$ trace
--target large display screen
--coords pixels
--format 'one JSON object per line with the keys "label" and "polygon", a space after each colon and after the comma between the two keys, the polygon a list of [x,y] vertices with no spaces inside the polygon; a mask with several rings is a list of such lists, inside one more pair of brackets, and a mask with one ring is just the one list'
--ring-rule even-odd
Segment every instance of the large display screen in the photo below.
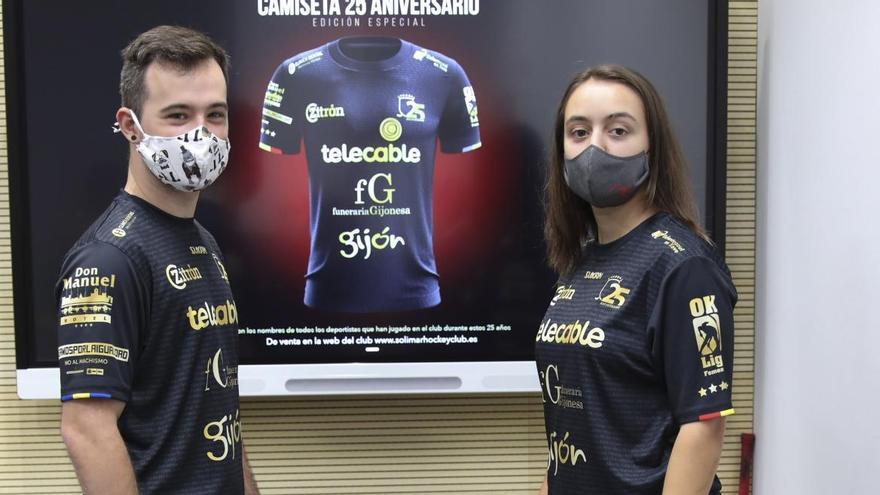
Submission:
{"label": "large display screen", "polygon": [[531,362],[535,331],[553,293],[555,277],[546,266],[542,230],[542,188],[555,108],[570,77],[588,66],[609,62],[630,66],[647,76],[662,94],[690,164],[692,182],[708,228],[718,229],[717,158],[723,153],[717,103],[725,74],[716,71],[717,8],[704,0],[645,1],[421,0],[274,0],[198,2],[157,1],[139,2],[4,1],[18,369],[57,367],[55,283],[64,253],[125,184],[128,146],[111,128],[118,105],[119,51],[139,33],[159,24],[180,24],[206,31],[231,53],[229,87],[231,158],[225,174],[201,196],[196,218],[215,235],[224,253],[240,326],[240,356],[243,365]]}

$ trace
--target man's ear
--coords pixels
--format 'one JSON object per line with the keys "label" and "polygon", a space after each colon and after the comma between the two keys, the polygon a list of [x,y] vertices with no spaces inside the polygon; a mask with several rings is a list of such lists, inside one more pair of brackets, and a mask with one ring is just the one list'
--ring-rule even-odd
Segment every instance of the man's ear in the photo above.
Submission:
{"label": "man's ear", "polygon": [[128,142],[135,143],[140,139],[141,135],[137,128],[131,115],[131,110],[126,107],[120,107],[116,113],[117,126]]}

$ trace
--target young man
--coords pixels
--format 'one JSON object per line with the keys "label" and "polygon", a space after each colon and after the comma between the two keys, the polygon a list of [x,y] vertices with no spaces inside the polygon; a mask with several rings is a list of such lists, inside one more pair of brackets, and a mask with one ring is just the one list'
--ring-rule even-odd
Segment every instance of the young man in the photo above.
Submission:
{"label": "young man", "polygon": [[56,292],[59,300],[59,356],[62,402],[62,434],[84,493],[141,494],[257,494],[242,443],[238,385],[237,312],[220,251],[213,237],[193,217],[200,190],[214,182],[226,166],[229,150],[227,92],[228,57],[224,50],[202,33],[181,27],[159,26],[140,35],[122,51],[123,64],[120,87],[122,106],[116,113],[118,128],[130,144],[127,182],[123,190],[66,255]]}

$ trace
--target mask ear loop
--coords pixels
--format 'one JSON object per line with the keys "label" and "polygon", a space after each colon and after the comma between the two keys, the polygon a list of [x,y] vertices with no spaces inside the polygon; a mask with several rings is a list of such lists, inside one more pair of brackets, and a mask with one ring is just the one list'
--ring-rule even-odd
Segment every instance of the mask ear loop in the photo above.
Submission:
{"label": "mask ear loop", "polygon": [[[138,131],[139,131],[143,134],[145,138],[150,137],[143,129],[133,111],[129,111],[130,116],[131,116]],[[119,122],[115,122],[111,127],[114,134],[122,132]],[[133,142],[137,140],[137,136],[133,135],[128,138]]]}

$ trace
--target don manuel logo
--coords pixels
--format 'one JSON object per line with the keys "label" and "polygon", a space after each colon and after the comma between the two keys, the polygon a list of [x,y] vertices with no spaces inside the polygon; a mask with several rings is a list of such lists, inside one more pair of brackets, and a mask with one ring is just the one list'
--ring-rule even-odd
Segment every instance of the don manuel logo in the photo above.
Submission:
{"label": "don manuel logo", "polygon": [[99,323],[108,324],[112,323],[113,293],[117,279],[115,274],[101,273],[97,267],[76,267],[72,276],[63,279],[63,294],[61,300],[61,314],[59,325],[63,326],[72,325],[76,327],[83,326],[92,326]]}

